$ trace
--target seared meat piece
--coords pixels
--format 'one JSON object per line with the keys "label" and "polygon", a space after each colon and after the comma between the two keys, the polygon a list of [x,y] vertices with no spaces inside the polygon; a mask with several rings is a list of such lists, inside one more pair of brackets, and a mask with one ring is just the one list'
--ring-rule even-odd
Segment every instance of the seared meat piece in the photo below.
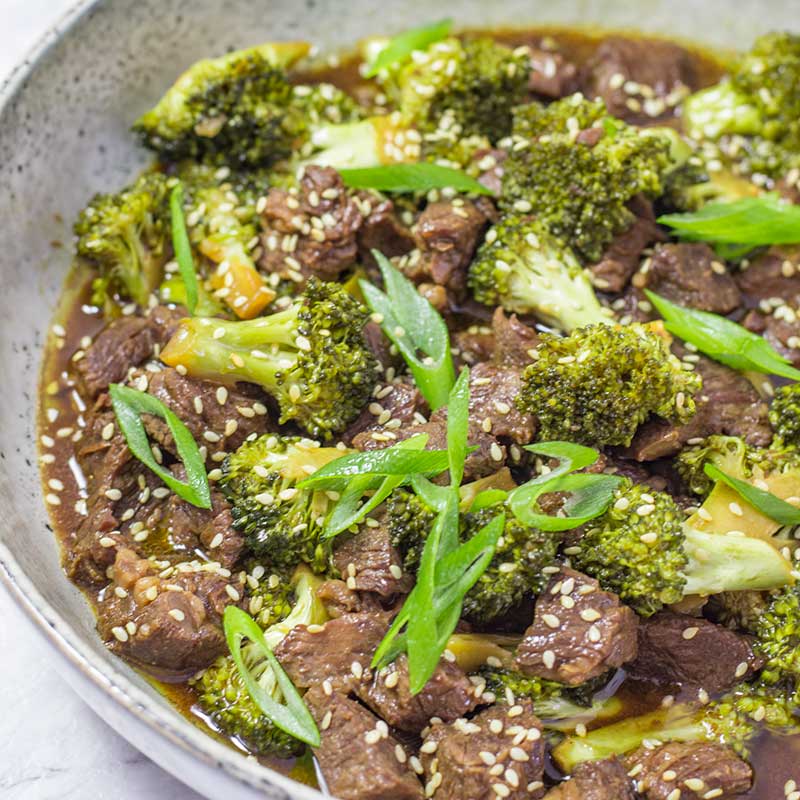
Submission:
{"label": "seared meat piece", "polygon": [[671,742],[651,749],[641,748],[625,760],[630,773],[636,782],[638,792],[647,800],[674,800],[679,790],[681,800],[687,800],[713,797],[717,800],[726,800],[740,795],[748,791],[752,782],[752,768],[729,748],[711,742]]}
{"label": "seared meat piece", "polygon": [[481,362],[491,361],[495,352],[496,344],[495,334],[491,327],[484,325],[473,325],[468,328],[451,334],[454,344],[454,355],[462,364],[471,365]]}
{"label": "seared meat piece", "polygon": [[496,705],[484,710],[471,719],[458,719],[451,724],[433,723],[426,734],[421,751],[427,781],[439,782],[434,797],[438,800],[495,800],[499,797],[517,800],[542,797],[544,790],[542,781],[545,753],[541,724],[533,712],[530,701],[526,699],[514,706]]}
{"label": "seared meat piece", "polygon": [[370,267],[374,267],[376,263],[371,250],[378,250],[387,258],[391,258],[409,253],[416,245],[410,229],[399,219],[391,200],[365,192],[355,197],[364,219],[357,236],[358,256],[360,261]]}
{"label": "seared meat piece", "polygon": [[446,296],[458,299],[463,296],[465,289],[466,271],[478,245],[482,234],[489,221],[488,213],[484,206],[459,198],[452,201],[442,201],[429,204],[419,217],[414,228],[414,234],[421,256],[407,267],[407,274],[415,283],[437,287],[444,287]]}
{"label": "seared meat piece", "polygon": [[742,680],[747,680],[763,663],[755,656],[748,640],[735,632],[704,619],[665,611],[640,622],[638,630],[638,655],[626,668],[633,679],[680,687],[690,691],[702,689],[711,694],[724,692]]}
{"label": "seared meat piece", "polygon": [[636,800],[631,779],[622,763],[614,757],[606,760],[582,763],[577,766],[568,780],[553,789],[545,796],[545,800]]}
{"label": "seared meat piece", "polygon": [[646,124],[661,121],[673,115],[674,109],[696,84],[696,78],[689,53],[683,48],[673,43],[657,39],[631,38],[619,36],[609,36],[604,38],[594,54],[584,67],[581,83],[584,94],[590,98],[599,97],[604,100],[609,114],[635,124]]}
{"label": "seared meat piece", "polygon": [[530,68],[528,88],[531,93],[548,99],[557,99],[573,93],[577,89],[578,81],[578,71],[575,65],[559,52],[533,46],[530,50]]}
{"label": "seared meat piece", "polygon": [[779,299],[782,303],[796,308],[800,303],[800,249],[796,247],[773,247],[752,260],[748,267],[737,274],[737,283],[751,305],[763,300]]}
{"label": "seared meat piece", "polygon": [[548,585],[536,601],[534,619],[517,650],[516,663],[519,669],[525,673],[571,685],[577,685],[602,674],[611,668],[619,667],[635,658],[637,647],[637,616],[631,609],[621,603],[617,595],[601,590],[597,581],[568,568],[564,568],[552,577]]}
{"label": "seared meat piece", "polygon": [[498,307],[495,311],[492,320],[495,342],[493,358],[496,365],[501,367],[522,369],[532,361],[531,353],[539,343],[538,335],[536,331],[519,320],[515,313],[507,317],[502,307]]}
{"label": "seared meat piece", "polygon": [[341,800],[423,800],[422,785],[411,768],[406,752],[400,742],[392,736],[378,718],[357,702],[338,692],[327,693],[317,685],[305,694],[304,699],[320,730],[321,744],[314,752],[329,792]]}
{"label": "seared meat piece", "polygon": [[407,593],[413,585],[413,576],[403,575],[401,555],[391,543],[389,530],[383,524],[379,527],[362,526],[357,534],[345,534],[337,538],[334,548],[334,564],[350,588],[363,592],[372,592],[384,598]]}
{"label": "seared meat piece", "polygon": [[703,386],[700,394],[696,397],[697,411],[688,424],[681,426],[662,420],[648,421],[639,428],[630,446],[623,451],[624,455],[638,461],[649,461],[674,455],[690,440],[716,434],[740,436],[753,446],[766,446],[772,440],[772,432],[768,420],[768,408],[754,387],[744,375],[703,356],[689,354],[702,378]]}
{"label": "seared meat piece", "polygon": [[773,348],[790,361],[793,366],[800,367],[800,320],[793,308],[786,314],[786,309],[782,308],[771,314],[765,314],[755,310],[748,313],[742,324],[751,331],[761,334]]}
{"label": "seared meat piece", "polygon": [[[250,434],[260,435],[274,429],[267,415],[267,397],[259,390],[244,384],[228,387],[212,382],[188,377],[171,368],[164,368],[156,372],[144,372],[132,381],[134,386],[151,394],[173,411],[186,426],[198,444],[206,448],[209,462],[220,462],[226,453],[237,449]],[[156,416],[144,415],[145,428],[153,441],[173,455],[177,454],[172,436],[165,422]]]}
{"label": "seared meat piece", "polygon": [[656,223],[651,203],[645,197],[637,196],[628,205],[636,216],[630,227],[618,234],[608,246],[599,262],[589,267],[594,285],[602,291],[621,292],[639,266],[642,253],[647,246],[657,241],[663,241],[665,237]]}
{"label": "seared meat piece", "polygon": [[357,613],[364,610],[362,597],[355,590],[349,589],[345,581],[332,579],[322,583],[316,591],[317,596],[325,606],[330,617],[335,619],[350,614]]}
{"label": "seared meat piece", "polygon": [[630,479],[633,483],[645,484],[658,491],[664,491],[668,489],[668,480],[661,475],[652,474],[639,463],[620,458],[610,453],[601,453],[595,463],[585,469],[586,472],[598,474],[602,473],[616,475]]}
{"label": "seared meat piece", "polygon": [[76,362],[75,368],[85,393],[91,400],[107,389],[110,384],[124,381],[130,369],[138,366],[155,355],[158,348],[164,346],[176,329],[179,321],[186,313],[182,310],[156,306],[147,317],[123,316],[111,322],[98,334],[81,359]]}
{"label": "seared meat piece", "polygon": [[98,606],[98,631],[109,647],[118,654],[159,674],[165,675],[184,676],[207,666],[227,649],[221,626],[221,618],[225,608],[243,594],[243,585],[218,573],[207,571],[184,571],[176,569],[165,577],[150,560],[141,559],[131,550],[119,549],[114,565],[114,583],[104,594]]}
{"label": "seared meat piece", "polygon": [[310,631],[306,625],[295,626],[275,649],[275,654],[297,688],[304,689],[321,684],[327,680],[335,690],[349,691],[369,673],[371,659],[389,626],[389,616],[373,613],[359,613],[346,615],[328,622],[323,626],[313,626]]}
{"label": "seared meat piece", "polygon": [[359,698],[390,725],[398,730],[417,734],[425,728],[434,717],[446,722],[454,721],[475,708],[481,699],[475,695],[475,688],[460,668],[443,657],[423,691],[416,695],[412,695],[409,688],[408,665],[407,658],[404,653],[394,662],[374,675],[371,681],[360,684],[354,689]]}
{"label": "seared meat piece", "polygon": [[470,420],[478,423],[484,431],[503,441],[509,441],[518,444],[527,444],[532,441],[535,430],[535,420],[531,415],[522,413],[517,409],[515,401],[521,390],[521,374],[519,369],[499,367],[483,363],[475,366],[470,375],[470,391],[469,410]]}
{"label": "seared meat piece", "polygon": [[680,305],[726,315],[741,305],[741,296],[735,281],[727,271],[724,262],[720,261],[709,246],[703,243],[658,244],[644,274],[646,287],[671,301]]}
{"label": "seared meat piece", "polygon": [[391,343],[382,331],[380,325],[369,319],[363,329],[363,333],[368,346],[375,356],[383,373],[388,367],[400,367],[404,362],[401,356],[396,352],[392,353],[392,347]]}
{"label": "seared meat piece", "polygon": [[400,426],[410,425],[416,421],[418,414],[426,415],[428,411],[427,404],[411,378],[407,376],[403,376],[391,382],[378,387],[372,400],[342,434],[342,441],[358,449],[376,449],[368,445],[369,440],[392,443],[394,431]]}
{"label": "seared meat piece", "polygon": [[259,268],[302,285],[311,275],[325,280],[335,280],[340,273],[355,262],[358,254],[357,235],[363,219],[357,203],[344,186],[338,172],[332,168],[311,165],[305,168],[298,190],[270,189],[266,197],[266,203],[262,216],[262,237],[263,254],[259,260]]}
{"label": "seared meat piece", "polygon": [[500,149],[489,149],[487,150],[479,150],[474,153],[473,161],[481,172],[477,178],[479,182],[487,188],[496,196],[502,195],[502,180],[504,172],[503,164],[508,156],[507,151]]}

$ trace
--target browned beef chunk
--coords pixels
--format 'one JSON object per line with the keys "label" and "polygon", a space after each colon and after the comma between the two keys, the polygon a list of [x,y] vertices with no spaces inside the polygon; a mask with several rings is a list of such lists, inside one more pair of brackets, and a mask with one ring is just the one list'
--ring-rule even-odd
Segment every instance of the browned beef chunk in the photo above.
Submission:
{"label": "browned beef chunk", "polygon": [[652,304],[641,289],[635,284],[644,282],[644,275],[635,274],[631,283],[619,297],[613,300],[611,307],[620,324],[626,325],[632,322],[649,322],[657,318],[657,314],[654,310]]}
{"label": "browned beef chunk", "polygon": [[762,664],[755,656],[748,640],[730,630],[704,619],[670,612],[662,612],[640,622],[638,633],[638,655],[626,668],[634,679],[683,688],[689,691],[704,690],[710,694],[726,691],[740,681],[749,678]]}
{"label": "browned beef chunk", "polygon": [[753,259],[749,266],[737,275],[738,286],[752,304],[760,301],[768,301],[774,298],[794,307],[800,306],[800,247],[773,247]]}
{"label": "browned beef chunk", "polygon": [[516,663],[523,672],[570,685],[577,685],[602,674],[611,668],[619,667],[635,658],[637,647],[637,616],[631,609],[623,605],[615,594],[601,590],[597,581],[571,569],[565,568],[553,576],[544,592],[537,598],[533,622],[517,650]]}
{"label": "browned beef chunk", "polygon": [[616,475],[630,479],[633,483],[645,484],[658,491],[664,491],[668,489],[668,480],[661,475],[648,472],[640,463],[620,458],[610,453],[601,453],[594,464],[586,468],[585,472],[594,473],[600,473]]}
{"label": "browned beef chunk", "polygon": [[638,792],[647,800],[674,800],[677,796],[676,790],[680,792],[680,798],[687,800],[711,797],[721,800],[736,797],[748,791],[752,781],[752,768],[729,748],[711,742],[672,742],[649,749],[641,748],[625,760],[630,772],[636,782]]}
{"label": "browned beef chunk", "polygon": [[344,186],[338,173],[330,167],[307,166],[297,190],[269,189],[262,217],[262,238],[263,253],[258,264],[265,271],[300,284],[313,276],[326,280],[335,280],[341,272],[354,263],[358,254],[357,235],[363,219],[357,203]]}
{"label": "browned beef chunk", "polygon": [[625,455],[638,461],[649,461],[674,455],[690,440],[716,434],[740,436],[753,446],[765,446],[772,440],[772,433],[768,420],[768,408],[747,378],[731,369],[702,356],[689,354],[702,378],[703,386],[700,394],[696,397],[697,411],[688,424],[681,426],[662,420],[649,421],[640,427],[629,448],[624,451]]}
{"label": "browned beef chunk", "polygon": [[773,348],[790,361],[793,366],[800,367],[800,320],[794,310],[785,307],[770,314],[766,314],[755,310],[748,313],[743,321],[744,326],[753,332],[761,334]]}
{"label": "browned beef chunk", "polygon": [[334,548],[334,564],[350,588],[364,592],[371,592],[385,598],[409,592],[413,584],[413,578],[404,574],[402,570],[402,559],[391,543],[389,532],[384,523],[377,527],[362,526],[357,534],[346,534],[337,538]]}
{"label": "browned beef chunk", "polygon": [[370,682],[358,685],[356,689],[359,698],[395,729],[411,733],[420,733],[434,717],[446,722],[454,721],[475,708],[481,698],[475,696],[475,688],[460,668],[446,659],[442,659],[433,675],[420,693],[414,695],[410,693],[407,658],[404,653],[392,664],[376,673]]}
{"label": "browned beef chunk", "polygon": [[374,449],[364,445],[370,440],[392,443],[394,432],[400,427],[412,424],[417,420],[419,414],[426,415],[428,411],[427,404],[410,376],[402,376],[392,381],[377,387],[372,400],[342,434],[342,441],[358,449]]}
{"label": "browned beef chunk", "polygon": [[583,92],[590,98],[599,97],[604,100],[609,114],[635,124],[645,124],[663,120],[673,115],[674,109],[695,85],[696,80],[690,55],[684,48],[664,40],[610,36],[604,38],[584,69],[582,79]]}
{"label": "browned beef chunk", "polygon": [[[171,368],[165,368],[155,372],[142,372],[133,382],[136,387],[154,396],[175,413],[187,427],[198,444],[205,447],[210,461],[220,462],[225,453],[237,449],[250,434],[260,434],[274,429],[267,415],[266,397],[258,389],[241,384],[227,387],[211,382],[188,377]],[[177,455],[173,438],[165,421],[147,414],[144,419],[147,432],[153,441],[170,453]]]}
{"label": "browned beef chunk", "polygon": [[651,203],[645,197],[637,196],[628,204],[635,216],[634,220],[628,228],[617,235],[606,249],[600,261],[589,268],[594,285],[600,290],[612,292],[621,292],[639,266],[642,253],[646,247],[654,242],[663,240],[664,236],[656,223]]}
{"label": "browned beef chunk", "polygon": [[238,599],[244,590],[241,584],[217,572],[174,570],[165,577],[151,561],[139,558],[132,550],[120,549],[115,560],[113,585],[106,590],[98,607],[98,630],[109,647],[118,654],[159,674],[184,675],[205,667],[227,650],[221,627],[221,620],[225,607]]}
{"label": "browned beef chunk", "polygon": [[359,260],[369,267],[376,265],[371,250],[377,250],[388,258],[405,255],[415,248],[415,242],[411,231],[399,218],[391,200],[365,192],[355,198],[364,219],[357,236]]}
{"label": "browned beef chunk", "polygon": [[357,592],[349,588],[344,580],[331,579],[323,582],[316,591],[317,596],[325,606],[330,618],[337,618],[364,610],[362,596]]}
{"label": "browned beef chunk", "polygon": [[368,346],[375,356],[382,371],[390,367],[399,367],[404,363],[402,357],[396,351],[392,352],[392,346],[378,324],[372,320],[368,320],[363,329],[365,339]]}
{"label": "browned beef chunk", "polygon": [[442,201],[429,204],[420,216],[414,228],[415,237],[421,256],[407,267],[407,276],[422,286],[440,287],[444,289],[444,297],[457,299],[465,295],[466,271],[479,243],[481,235],[489,220],[485,206],[458,198],[452,201]]}
{"label": "browned beef chunk", "polygon": [[479,170],[481,171],[478,177],[478,181],[492,192],[496,196],[502,195],[502,180],[504,172],[504,162],[509,154],[503,149],[478,150],[474,156],[474,161]]}
{"label": "browned beef chunk", "polygon": [[538,335],[536,331],[519,320],[515,313],[507,317],[502,307],[497,307],[491,320],[495,338],[495,347],[493,356],[495,364],[501,367],[522,369],[532,361],[531,353],[539,343]]}
{"label": "browned beef chunk", "polygon": [[716,257],[712,249],[705,243],[658,244],[644,274],[646,287],[680,305],[726,315],[741,305],[741,296],[735,281],[727,271],[725,264]]}
{"label": "browned beef chunk", "polygon": [[476,421],[484,431],[503,441],[509,441],[518,444],[528,444],[532,439],[535,432],[535,420],[531,415],[520,412],[517,408],[515,402],[520,393],[522,383],[519,369],[499,367],[484,362],[474,367],[470,375],[470,392],[469,409],[470,419]]}
{"label": "browned beef chunk", "polygon": [[440,783],[435,795],[438,800],[494,800],[499,797],[517,800],[542,797],[544,790],[542,781],[545,753],[541,724],[533,712],[530,701],[526,699],[514,706],[496,705],[484,710],[470,720],[458,719],[451,724],[433,723],[426,734],[421,751],[427,780]]}
{"label": "browned beef chunk", "polygon": [[158,305],[147,317],[123,316],[109,323],[95,338],[75,367],[86,396],[93,398],[107,389],[110,384],[123,381],[131,368],[136,367],[152,357],[158,348],[166,343],[176,328],[178,321],[186,314],[181,310],[174,310]]}
{"label": "browned beef chunk", "polygon": [[453,353],[461,363],[471,366],[477,363],[492,360],[496,345],[495,333],[490,326],[477,324],[451,334],[455,345]]}
{"label": "browned beef chunk", "polygon": [[306,625],[295,626],[275,649],[275,654],[297,688],[303,689],[322,684],[326,679],[335,690],[349,691],[369,672],[371,659],[388,628],[389,618],[385,615],[370,613],[349,614],[330,621],[323,626],[312,626],[310,631]]}
{"label": "browned beef chunk", "polygon": [[329,792],[342,800],[423,800],[422,785],[411,768],[407,754],[400,742],[392,736],[378,718],[357,702],[337,692],[326,694],[322,688],[316,687],[306,693],[304,698],[321,732],[321,744],[314,752]]}
{"label": "browned beef chunk", "polygon": [[537,47],[530,49],[530,68],[528,88],[531,93],[548,99],[557,99],[573,93],[577,89],[579,77],[577,67],[560,52]]}
{"label": "browned beef chunk", "polygon": [[568,780],[553,789],[545,796],[545,800],[635,800],[633,785],[625,767],[615,757],[606,760],[582,763],[577,766]]}

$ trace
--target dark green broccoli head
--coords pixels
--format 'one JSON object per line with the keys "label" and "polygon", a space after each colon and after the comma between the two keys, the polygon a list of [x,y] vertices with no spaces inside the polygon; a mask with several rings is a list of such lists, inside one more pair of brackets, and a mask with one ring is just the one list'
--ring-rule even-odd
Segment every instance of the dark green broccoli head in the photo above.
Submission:
{"label": "dark green broccoli head", "polygon": [[683,102],[683,116],[687,130],[694,138],[719,141],[721,154],[747,173],[778,177],[799,163],[800,141],[800,36],[786,32],[773,32],[758,38],[750,51],[741,58],[730,76],[717,85],[696,93]]}
{"label": "dark green broccoli head", "polygon": [[653,327],[637,324],[622,327],[600,324],[579,329],[563,338],[543,333],[534,361],[524,370],[522,389],[517,401],[519,409],[538,418],[540,440],[564,440],[594,446],[629,444],[639,425],[652,415],[685,423],[695,411],[694,395],[702,385],[696,373],[683,369],[680,361],[670,352],[668,343]]}
{"label": "dark green broccoli head", "polygon": [[294,588],[291,578],[285,570],[275,571],[260,563],[258,559],[250,558],[245,565],[246,579],[245,594],[246,608],[249,613],[263,629],[288,617],[296,600]]}
{"label": "dark green broccoli head", "polygon": [[800,701],[800,595],[796,586],[788,586],[772,596],[768,606],[754,624],[755,651],[766,660],[759,679],[766,685],[778,687],[783,694],[792,698],[796,707]]}
{"label": "dark green broccoli head", "polygon": [[[475,623],[485,624],[499,618],[519,605],[524,599],[540,592],[549,580],[549,575],[542,570],[554,564],[560,541],[559,535],[527,527],[507,511],[505,525],[493,558],[489,565],[466,595],[463,604],[463,616]],[[468,540],[499,513],[500,507],[494,506],[463,515],[461,536],[463,540]]]}
{"label": "dark green broccoli head", "polygon": [[662,175],[670,165],[670,143],[664,136],[642,134],[635,128],[608,116],[602,101],[589,102],[578,94],[545,106],[533,103],[515,109],[512,143],[504,167],[502,205],[507,209],[533,214],[557,236],[565,241],[584,259],[591,262],[597,261],[614,236],[632,223],[634,217],[625,204],[640,192],[654,197],[662,192]]}
{"label": "dark green broccoli head", "polygon": [[548,324],[566,331],[592,324],[610,322],[609,314],[603,310],[586,273],[568,246],[557,239],[537,220],[512,213],[506,215],[488,233],[469,269],[468,284],[476,300],[492,307],[500,305],[510,311],[535,314]]}
{"label": "dark green broccoli head", "polygon": [[360,412],[368,400],[376,381],[378,364],[364,337],[363,328],[369,317],[368,311],[340,285],[311,279],[299,299],[288,309],[260,318],[235,322],[197,318],[186,319],[161,354],[162,361],[172,366],[182,365],[190,375],[219,381],[242,380],[260,385],[277,400],[281,412],[280,423],[295,421],[313,436],[327,438],[344,429]]}
{"label": "dark green broccoli head", "polygon": [[215,164],[264,165],[286,157],[307,140],[313,125],[353,118],[358,115],[356,104],[347,95],[331,86],[325,84],[313,87],[292,86],[284,70],[308,53],[306,43],[280,43],[263,45],[231,53],[217,59],[199,61],[189,68],[168,91],[155,107],[142,116],[134,127],[146,145],[157,152],[168,162],[188,158]]}
{"label": "dark green broccoli head", "polygon": [[794,383],[782,387],[777,390],[772,402],[769,414],[770,421],[776,436],[784,446],[800,447],[800,384]]}
{"label": "dark green broccoli head", "polygon": [[219,486],[230,503],[234,526],[243,533],[249,550],[273,569],[291,568],[304,562],[317,571],[325,570],[328,562],[329,549],[321,538],[322,523],[330,505],[326,492],[300,489],[296,485],[317,468],[342,455],[342,451],[335,448],[321,448],[314,442],[296,437],[288,437],[266,434],[254,440],[246,442],[225,459]]}
{"label": "dark green broccoli head", "polygon": [[617,488],[612,504],[602,516],[588,524],[580,541],[569,551],[572,562],[576,568],[597,579],[604,588],[616,592],[623,601],[645,616],[653,614],[663,606],[681,599],[686,578],[684,574],[688,561],[684,548],[683,514],[669,495],[626,480]]}
{"label": "dark green broccoli head", "polygon": [[405,121],[417,127],[435,140],[440,137],[481,135],[495,141],[510,133],[512,109],[525,96],[529,69],[528,59],[524,54],[515,52],[489,38],[481,38],[464,42],[451,38],[433,44],[423,53],[418,53],[386,78],[387,93],[396,103]]}
{"label": "dark green broccoli head", "polygon": [[74,228],[77,238],[76,253],[94,265],[100,274],[93,286],[93,301],[96,305],[108,307],[117,298],[146,307],[152,292],[158,288],[170,248],[170,235],[167,179],[162,173],[152,172],[143,175],[127,188],[117,194],[98,194],[80,214]]}
{"label": "dark green broccoli head", "polygon": [[421,558],[426,538],[434,523],[437,514],[416,494],[403,488],[398,488],[392,492],[386,502],[387,524],[393,546],[397,548],[403,557],[404,571],[416,572]]}

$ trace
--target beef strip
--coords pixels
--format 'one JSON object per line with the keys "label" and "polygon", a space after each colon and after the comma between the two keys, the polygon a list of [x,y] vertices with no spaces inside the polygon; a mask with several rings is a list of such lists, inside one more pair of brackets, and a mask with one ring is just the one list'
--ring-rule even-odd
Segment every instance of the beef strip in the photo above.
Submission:
{"label": "beef strip", "polygon": [[642,748],[626,758],[626,764],[637,785],[637,790],[645,800],[673,800],[679,791],[681,800],[706,798],[710,796],[720,800],[736,797],[748,791],[752,782],[752,768],[729,748],[719,744],[707,742],[670,742],[650,749]]}
{"label": "beef strip", "polygon": [[357,613],[364,610],[364,601],[358,592],[349,588],[344,580],[331,579],[323,582],[316,591],[317,596],[325,606],[330,617],[335,619],[350,614]]}
{"label": "beef strip", "polygon": [[[663,420],[651,420],[641,425],[630,446],[621,453],[637,461],[650,461],[674,455],[690,440],[716,434],[740,436],[749,444],[756,446],[767,446],[773,437],[768,418],[768,408],[754,387],[746,377],[725,366],[703,356],[689,354],[702,378],[703,386],[699,395],[695,397],[697,409],[695,415],[687,424],[682,426]],[[682,357],[687,357],[678,350]]]}
{"label": "beef strip", "polygon": [[489,361],[493,359],[496,346],[496,338],[493,329],[486,325],[475,324],[466,329],[450,334],[454,342],[453,355],[458,359],[457,367],[463,364],[470,366],[480,362]]}
{"label": "beef strip", "polygon": [[527,444],[532,441],[535,430],[535,420],[531,415],[520,412],[516,406],[515,401],[520,394],[522,383],[519,369],[482,363],[475,366],[470,373],[470,391],[469,410],[470,420],[479,423],[483,430],[504,442],[512,442],[518,444]]}
{"label": "beef strip", "polygon": [[697,83],[690,55],[685,49],[671,42],[656,39],[632,38],[617,36],[609,36],[604,38],[583,69],[581,83],[584,94],[589,98],[600,97],[605,103],[609,114],[635,124],[650,124],[673,117],[675,108]]}
{"label": "beef strip", "polygon": [[608,246],[599,262],[589,267],[593,283],[600,291],[621,292],[638,268],[643,251],[654,242],[663,241],[665,237],[656,223],[652,205],[649,200],[640,195],[629,202],[629,207],[635,216],[630,226],[616,236]]}
{"label": "beef strip", "polygon": [[541,724],[533,712],[531,702],[526,699],[514,706],[496,705],[484,710],[469,720],[461,718],[450,724],[435,721],[426,733],[421,752],[427,780],[440,784],[433,795],[436,800],[495,800],[499,797],[517,800],[542,797],[545,751]]}
{"label": "beef strip", "polygon": [[795,310],[788,307],[783,306],[768,314],[753,310],[747,314],[742,323],[747,329],[759,334],[795,367],[800,367],[800,320]]}
{"label": "beef strip", "polygon": [[772,247],[752,260],[750,264],[737,275],[738,286],[751,304],[776,299],[784,305],[796,307],[800,306],[800,247]]}
{"label": "beef strip", "polygon": [[[252,434],[259,435],[275,429],[267,415],[267,397],[255,387],[244,384],[227,386],[186,376],[171,368],[165,368],[155,372],[144,372],[133,378],[133,384],[141,390],[145,390],[173,411],[186,426],[197,443],[206,448],[209,462],[220,462],[227,452],[235,450]],[[144,415],[144,423],[151,440],[173,455],[177,455],[175,444],[166,422],[157,416]]]}
{"label": "beef strip", "polygon": [[704,619],[665,611],[640,622],[638,630],[638,655],[626,668],[633,679],[682,688],[694,692],[701,688],[710,694],[727,691],[740,681],[749,679],[763,662],[754,655],[749,640],[733,631]]}
{"label": "beef strip", "polygon": [[339,274],[355,262],[358,254],[357,235],[364,219],[356,201],[347,191],[338,173],[332,168],[313,165],[305,167],[298,189],[270,188],[261,218],[263,231],[261,238],[263,253],[259,260],[259,268],[301,285],[311,276],[326,280],[335,280]]}
{"label": "beef strip", "polygon": [[577,67],[561,53],[540,47],[531,47],[530,52],[530,68],[528,88],[532,94],[549,99],[557,99],[573,93],[577,89],[579,78]]}
{"label": "beef strip", "polygon": [[314,752],[330,795],[346,800],[420,800],[424,797],[422,785],[411,768],[407,754],[400,742],[388,732],[377,717],[357,702],[338,692],[327,693],[320,687],[314,687],[303,697],[321,732],[321,742]]}
{"label": "beef strip", "polygon": [[207,666],[227,649],[221,626],[221,618],[226,606],[237,600],[243,592],[243,584],[221,573],[206,570],[190,571],[174,570],[166,577],[152,561],[139,558],[135,552],[123,547],[117,553],[113,571],[114,582],[103,594],[98,606],[98,631],[109,647],[118,654],[159,674],[183,677]]}
{"label": "beef strip", "polygon": [[536,600],[534,619],[518,648],[515,661],[519,669],[525,673],[571,685],[577,685],[633,660],[637,650],[637,615],[621,602],[615,594],[601,590],[597,581],[568,568],[563,569],[552,577],[545,590]]}
{"label": "beef strip", "polygon": [[625,767],[620,761],[613,757],[605,760],[581,763],[574,770],[568,780],[548,792],[544,800],[635,800],[633,785]]}
{"label": "beef strip", "polygon": [[413,576],[403,574],[402,567],[403,561],[399,553],[391,543],[389,531],[383,519],[378,515],[379,527],[362,526],[357,533],[340,536],[335,541],[333,558],[335,567],[347,582],[349,587],[361,592],[372,592],[384,598],[407,593],[413,585]]}
{"label": "beef strip", "polygon": [[644,286],[653,291],[680,305],[726,315],[741,305],[741,296],[735,281],[727,271],[725,264],[716,257],[712,249],[706,243],[680,243],[676,244],[662,244],[657,246],[644,274]]}
{"label": "beef strip", "polygon": [[515,313],[507,317],[502,307],[498,307],[495,311],[492,318],[492,327],[495,339],[495,346],[493,356],[494,363],[500,367],[521,369],[531,363],[531,353],[539,343],[539,338],[536,331],[518,319]]}
{"label": "beef strip", "polygon": [[76,362],[75,367],[85,397],[93,399],[106,390],[110,384],[124,381],[130,369],[138,366],[154,356],[159,348],[167,342],[176,329],[179,321],[186,314],[183,310],[157,306],[146,316],[124,316],[110,322],[94,339],[82,358]]}
{"label": "beef strip", "polygon": [[404,255],[414,249],[415,243],[411,230],[399,219],[392,201],[367,192],[356,195],[356,201],[363,216],[363,222],[358,231],[357,242],[359,260],[370,269],[375,267],[376,263],[371,250],[379,250],[387,259]]}

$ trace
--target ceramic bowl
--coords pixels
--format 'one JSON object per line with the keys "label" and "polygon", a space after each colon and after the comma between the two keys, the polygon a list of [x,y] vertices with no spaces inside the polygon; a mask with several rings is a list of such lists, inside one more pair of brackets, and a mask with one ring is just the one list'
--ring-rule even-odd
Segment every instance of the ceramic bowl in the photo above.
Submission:
{"label": "ceramic bowl", "polygon": [[313,798],[321,796],[209,738],[174,711],[146,681],[106,651],[94,630],[93,617],[83,596],[63,577],[56,540],[49,528],[39,481],[34,413],[42,343],[69,264],[69,246],[54,250],[52,241],[70,242],[69,222],[93,192],[117,188],[136,173],[147,159],[128,131],[131,121],[156,100],[181,70],[198,58],[271,39],[307,39],[333,52],[368,34],[389,33],[447,14],[461,26],[519,26],[551,23],[637,29],[729,47],[747,46],[758,32],[797,25],[796,1],[760,0],[733,3],[728,0],[562,0],[558,3],[529,0],[484,1],[450,0],[434,9],[418,0],[348,0],[108,0],[80,3],[49,31],[0,91],[0,406],[0,575],[47,640],[66,677],[104,719],[151,758],[208,798],[235,800],[247,798]]}

